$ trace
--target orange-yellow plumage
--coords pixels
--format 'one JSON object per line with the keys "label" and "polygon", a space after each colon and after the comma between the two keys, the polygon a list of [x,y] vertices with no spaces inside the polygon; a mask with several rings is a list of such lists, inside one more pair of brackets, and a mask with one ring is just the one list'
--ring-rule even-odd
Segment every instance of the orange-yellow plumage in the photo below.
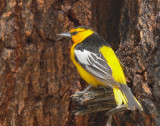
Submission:
{"label": "orange-yellow plumage", "polygon": [[73,42],[74,43],[72,47],[71,48],[70,55],[71,59],[76,67],[82,78],[89,84],[96,86],[100,85],[101,86],[109,86],[113,88],[113,91],[117,105],[122,105],[122,101],[129,109],[133,110],[135,107],[142,111],[143,109],[141,105],[138,101],[133,95],[126,83],[126,81],[124,73],[119,61],[111,47],[102,39],[90,28],[86,27],[82,26],[84,27],[78,27],[69,31],[70,34]]}
{"label": "orange-yellow plumage", "polygon": [[70,30],[70,33],[76,32],[80,32],[75,36],[73,36],[71,37],[73,42],[75,43],[79,43],[83,41],[84,39],[94,33],[93,32],[93,31],[89,29],[87,30],[82,29],[84,28],[76,28],[78,29],[74,29]]}
{"label": "orange-yellow plumage", "polygon": [[91,84],[96,87],[96,86],[100,85],[105,86],[104,84],[97,80],[84,69],[81,65],[76,62],[74,54],[74,49],[77,44],[73,44],[73,46],[71,48],[70,53],[70,57],[72,61],[76,67],[79,73],[84,80],[89,84]]}

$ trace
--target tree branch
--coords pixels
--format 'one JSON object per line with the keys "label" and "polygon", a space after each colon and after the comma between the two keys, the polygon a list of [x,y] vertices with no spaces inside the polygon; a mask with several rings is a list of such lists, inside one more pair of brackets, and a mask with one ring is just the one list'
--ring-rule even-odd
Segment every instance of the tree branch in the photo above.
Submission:
{"label": "tree branch", "polygon": [[81,92],[77,92],[71,96],[71,98],[75,106],[75,108],[73,112],[73,114],[78,115],[83,115],[88,114],[94,112],[106,111],[107,113],[107,115],[113,114],[117,112],[123,111],[124,110],[128,110],[124,105],[118,106],[116,105],[113,94],[112,90],[108,88],[99,88],[93,89],[93,88],[89,91]]}

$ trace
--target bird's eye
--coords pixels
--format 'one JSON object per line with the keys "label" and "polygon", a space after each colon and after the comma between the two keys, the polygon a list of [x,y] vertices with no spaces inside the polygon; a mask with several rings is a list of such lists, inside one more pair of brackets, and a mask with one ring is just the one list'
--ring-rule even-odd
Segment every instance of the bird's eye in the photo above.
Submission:
{"label": "bird's eye", "polygon": [[70,34],[75,35],[79,32],[76,31]]}

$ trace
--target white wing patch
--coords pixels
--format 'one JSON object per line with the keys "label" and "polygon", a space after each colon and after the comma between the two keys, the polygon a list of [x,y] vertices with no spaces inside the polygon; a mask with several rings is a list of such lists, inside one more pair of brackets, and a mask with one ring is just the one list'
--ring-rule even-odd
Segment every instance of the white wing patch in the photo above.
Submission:
{"label": "white wing patch", "polygon": [[107,74],[108,70],[106,73],[105,69],[107,68],[98,62],[99,61],[103,62],[103,64],[106,64],[106,61],[103,59],[99,57],[95,54],[91,52],[84,49],[83,51],[79,50],[74,50],[75,54],[76,57],[81,64],[83,64],[91,66],[97,69],[103,73],[107,75],[108,73]]}
{"label": "white wing patch", "polygon": [[74,50],[74,52],[79,62],[81,62],[83,64],[90,65],[89,60],[90,60],[89,57],[91,56],[91,52],[90,52],[86,50],[83,51],[79,50]]}
{"label": "white wing patch", "polygon": [[75,56],[80,64],[82,64],[86,71],[87,71],[92,75],[98,80],[103,83],[111,86],[111,88],[113,84],[119,87],[119,84],[113,79],[112,75],[112,71],[110,67],[108,66],[107,62],[103,57],[101,53],[97,54],[86,50],[84,49],[83,51],[79,50],[75,50],[77,49],[74,50]]}

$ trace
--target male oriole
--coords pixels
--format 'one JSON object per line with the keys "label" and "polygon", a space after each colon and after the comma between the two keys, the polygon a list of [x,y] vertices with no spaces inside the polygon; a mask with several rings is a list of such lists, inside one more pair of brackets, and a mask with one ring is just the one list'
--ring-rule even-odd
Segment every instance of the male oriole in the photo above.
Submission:
{"label": "male oriole", "polygon": [[97,85],[104,86],[108,86],[112,88],[117,105],[121,105],[123,101],[123,103],[127,106],[126,107],[133,111],[135,107],[142,111],[143,109],[141,105],[138,101],[133,95],[129,87],[127,86],[125,76],[119,61],[114,52],[108,43],[104,40],[98,36],[98,35],[92,28],[84,26],[80,26],[73,29],[68,32],[59,34],[59,35],[71,37],[72,41],[73,41],[73,45],[71,48],[70,55],[71,59],[76,67],[81,76],[87,83],[92,85],[93,86],[99,86]]}

